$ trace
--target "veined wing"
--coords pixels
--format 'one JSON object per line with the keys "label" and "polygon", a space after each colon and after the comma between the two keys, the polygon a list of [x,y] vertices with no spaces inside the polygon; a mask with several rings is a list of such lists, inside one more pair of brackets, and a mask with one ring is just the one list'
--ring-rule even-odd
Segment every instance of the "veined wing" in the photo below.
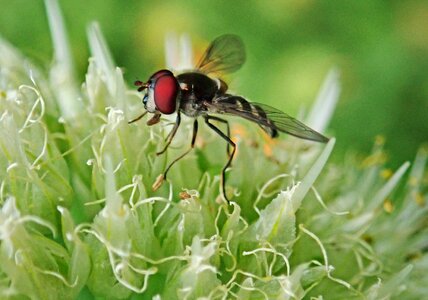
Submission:
{"label": "veined wing", "polygon": [[216,38],[209,46],[199,62],[196,68],[200,71],[206,74],[213,73],[229,73],[237,71],[243,64],[246,58],[244,45],[241,39],[237,35],[227,34]]}
{"label": "veined wing", "polygon": [[242,97],[226,94],[216,98],[210,103],[206,104],[210,111],[214,113],[223,113],[238,116],[257,123],[272,137],[276,137],[278,135],[278,131],[284,132],[297,137],[318,142],[326,143],[329,139],[296,119],[277,109],[264,104],[249,102]]}

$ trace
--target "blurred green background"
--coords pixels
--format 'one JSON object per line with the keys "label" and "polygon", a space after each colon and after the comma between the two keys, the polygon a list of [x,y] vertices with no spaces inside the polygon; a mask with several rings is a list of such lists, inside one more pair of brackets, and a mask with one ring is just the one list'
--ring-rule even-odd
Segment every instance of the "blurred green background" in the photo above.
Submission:
{"label": "blurred green background", "polygon": [[[117,64],[124,68],[126,80],[131,84],[137,77],[144,80],[157,69],[164,67],[164,38],[167,33],[190,33],[195,53],[199,55],[213,38],[225,33],[235,33],[241,36],[246,45],[248,56],[244,68],[231,77],[231,85],[234,90],[252,100],[276,106],[292,115],[296,115],[301,107],[310,107],[330,67],[336,66],[341,70],[342,93],[329,130],[329,135],[337,137],[336,155],[340,155],[351,149],[366,153],[371,149],[375,136],[382,133],[386,138],[386,148],[390,158],[389,165],[395,166],[406,160],[411,160],[420,145],[428,140],[428,1],[346,1],[340,0],[326,1],[304,0],[274,1],[251,0],[243,1],[152,1],[82,0],[60,1],[76,64],[76,69],[79,79],[83,82],[89,53],[86,38],[86,27],[90,21],[98,20]],[[52,57],[51,40],[43,0],[0,0],[0,35],[13,44],[40,65],[48,68]]]}

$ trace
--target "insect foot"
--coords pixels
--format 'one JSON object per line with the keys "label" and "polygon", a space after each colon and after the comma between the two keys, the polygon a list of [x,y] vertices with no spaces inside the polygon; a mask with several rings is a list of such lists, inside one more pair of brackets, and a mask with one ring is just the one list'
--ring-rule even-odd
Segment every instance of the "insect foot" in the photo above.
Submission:
{"label": "insect foot", "polygon": [[161,174],[155,179],[157,180],[153,183],[152,187],[153,191],[155,191],[159,189],[163,183],[164,181],[164,176],[165,175]]}

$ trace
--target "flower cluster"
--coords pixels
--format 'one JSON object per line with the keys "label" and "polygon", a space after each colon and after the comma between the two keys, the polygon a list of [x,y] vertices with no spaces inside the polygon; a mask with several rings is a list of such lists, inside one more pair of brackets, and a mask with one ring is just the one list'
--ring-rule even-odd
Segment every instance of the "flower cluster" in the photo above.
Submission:
{"label": "flower cluster", "polygon": [[[98,297],[123,300],[139,293],[146,299],[307,299],[387,299],[391,298],[422,299],[428,294],[427,218],[426,163],[428,152],[422,148],[412,164],[406,162],[394,172],[384,168],[383,140],[378,139],[370,156],[362,161],[350,156],[343,164],[326,164],[334,145],[334,138],[325,147],[294,139],[266,140],[254,126],[239,123],[231,129],[238,147],[237,158],[228,174],[229,193],[233,196],[231,206],[219,201],[219,172],[226,158],[225,145],[208,131],[202,130],[195,151],[174,166],[166,183],[154,193],[150,187],[170,160],[180,154],[188,143],[191,123],[185,121],[167,155],[156,156],[168,132],[168,120],[152,128],[126,122],[142,110],[138,94],[126,88],[120,69],[115,66],[97,24],[89,26],[88,37],[92,55],[84,84],[80,87],[76,83],[63,24],[55,1],[46,1],[56,57],[48,75],[42,72],[5,41],[0,42],[0,298],[67,299]],[[333,71],[328,78],[324,89],[307,121],[318,130],[326,127],[338,95],[337,73]]]}

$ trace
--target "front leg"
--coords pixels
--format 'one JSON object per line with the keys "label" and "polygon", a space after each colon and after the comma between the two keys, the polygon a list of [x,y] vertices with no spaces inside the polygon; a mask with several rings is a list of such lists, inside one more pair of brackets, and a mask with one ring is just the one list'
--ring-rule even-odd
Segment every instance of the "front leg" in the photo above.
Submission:
{"label": "front leg", "polygon": [[193,133],[190,148],[185,152],[181,155],[175,159],[168,165],[163,174],[159,175],[152,187],[154,191],[158,189],[162,184],[165,179],[166,179],[168,172],[174,164],[187,155],[194,148],[198,130],[198,124],[197,119],[194,120],[193,129]]}
{"label": "front leg", "polygon": [[174,164],[185,156],[193,149],[194,149],[196,139],[198,130],[198,123],[196,118],[194,121],[193,127],[193,131],[190,148],[188,150],[178,157],[171,162],[166,169],[163,175],[163,177],[165,180],[168,172]]}
{"label": "front leg", "polygon": [[142,114],[135,118],[129,121],[128,120],[128,124],[134,123],[135,122],[139,120],[145,116],[148,112],[146,111],[142,113]]}
{"label": "front leg", "polygon": [[176,120],[174,126],[169,134],[168,134],[166,143],[163,149],[155,154],[160,155],[164,153],[167,149],[171,143],[176,133],[181,122],[181,117],[180,112],[177,112],[177,115]]}

